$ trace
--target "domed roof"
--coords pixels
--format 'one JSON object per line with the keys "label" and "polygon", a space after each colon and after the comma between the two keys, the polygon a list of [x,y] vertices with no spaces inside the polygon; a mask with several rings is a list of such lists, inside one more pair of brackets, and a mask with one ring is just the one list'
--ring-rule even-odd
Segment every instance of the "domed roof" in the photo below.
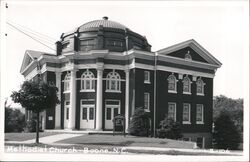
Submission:
{"label": "domed roof", "polygon": [[96,28],[100,26],[102,26],[106,28],[112,28],[121,29],[123,30],[128,29],[127,27],[117,22],[108,20],[108,17],[103,17],[103,19],[101,20],[96,20],[88,22],[80,26],[79,29],[84,30],[91,28]]}

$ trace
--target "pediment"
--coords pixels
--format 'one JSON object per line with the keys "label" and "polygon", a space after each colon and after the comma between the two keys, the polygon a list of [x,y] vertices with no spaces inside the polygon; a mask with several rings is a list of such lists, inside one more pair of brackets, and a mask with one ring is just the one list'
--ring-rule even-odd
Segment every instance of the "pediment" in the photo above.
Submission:
{"label": "pediment", "polygon": [[205,49],[199,44],[194,40],[193,39],[186,41],[166,48],[165,48],[156,52],[159,53],[157,54],[169,56],[174,58],[175,57],[179,59],[188,60],[192,60],[192,61],[204,63],[208,64],[217,65],[219,68],[222,64],[213,56]]}
{"label": "pediment", "polygon": [[25,53],[21,67],[20,71],[21,73],[29,66],[35,61],[35,59],[39,58],[43,53],[38,51],[35,51],[27,50]]}

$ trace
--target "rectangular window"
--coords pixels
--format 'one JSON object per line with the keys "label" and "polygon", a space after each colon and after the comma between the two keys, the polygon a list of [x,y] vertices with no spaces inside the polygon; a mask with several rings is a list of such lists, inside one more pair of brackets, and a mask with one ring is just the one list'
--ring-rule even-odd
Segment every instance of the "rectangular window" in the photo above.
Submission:
{"label": "rectangular window", "polygon": [[200,148],[204,148],[204,138],[202,137],[198,137],[196,141],[197,146]]}
{"label": "rectangular window", "polygon": [[150,72],[148,71],[144,71],[144,83],[150,83]]}
{"label": "rectangular window", "polygon": [[196,124],[204,124],[204,109],[202,104],[197,104],[196,107]]}
{"label": "rectangular window", "polygon": [[184,103],[183,106],[183,124],[191,124],[190,112],[191,108],[190,109],[190,104]]}
{"label": "rectangular window", "polygon": [[114,116],[113,117],[117,116],[118,114],[118,108],[114,108],[113,110],[114,112]]}
{"label": "rectangular window", "polygon": [[91,107],[89,109],[89,120],[93,120],[94,118],[94,109],[95,108]]}
{"label": "rectangular window", "polygon": [[66,110],[65,115],[67,121],[69,118],[69,112],[70,102],[69,101],[65,101],[65,112]]}
{"label": "rectangular window", "polygon": [[66,120],[70,119],[69,118],[69,108],[66,108]]}
{"label": "rectangular window", "polygon": [[169,104],[168,102],[168,118],[170,118],[174,120],[175,122],[176,120],[176,103],[174,103],[170,102]]}
{"label": "rectangular window", "polygon": [[144,93],[144,109],[148,109],[149,111],[150,103],[150,94],[148,93]]}
{"label": "rectangular window", "polygon": [[107,108],[106,111],[107,115],[106,113],[106,120],[111,120],[111,108]]}
{"label": "rectangular window", "polygon": [[191,141],[191,138],[189,137],[185,137],[184,136],[183,141]]}
{"label": "rectangular window", "polygon": [[82,109],[82,120],[87,120],[87,108],[85,107],[83,108]]}

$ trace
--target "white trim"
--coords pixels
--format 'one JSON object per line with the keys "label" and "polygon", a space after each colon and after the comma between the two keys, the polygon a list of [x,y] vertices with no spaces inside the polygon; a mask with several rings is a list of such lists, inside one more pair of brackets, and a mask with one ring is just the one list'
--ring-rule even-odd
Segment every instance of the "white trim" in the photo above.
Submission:
{"label": "white trim", "polygon": [[103,66],[101,65],[96,65],[98,66],[97,71],[97,77],[96,92],[97,90],[96,95],[96,125],[95,129],[98,130],[102,130],[102,129],[103,122],[102,124],[103,117],[102,119],[103,115],[103,111],[102,113],[103,107],[103,78],[102,80],[103,76]]}
{"label": "white trim", "polygon": [[[55,110],[55,128],[61,128],[61,103],[60,103],[56,105]],[[61,72],[57,72],[55,73],[56,75],[56,85],[58,89],[58,93],[57,94],[60,101],[61,99],[61,74],[62,76]]]}
{"label": "white trim", "polygon": [[191,104],[189,103],[183,103],[183,107],[182,111],[183,109],[182,114],[182,118],[183,116],[184,109],[184,105],[188,105],[188,107],[189,113],[188,111],[189,118],[188,116],[189,120],[190,121],[183,121],[183,117],[182,120],[182,123],[185,124],[191,124]]}
{"label": "white trim", "polygon": [[81,90],[78,92],[95,92],[95,90],[93,89],[89,89],[91,90]]}
{"label": "white trim", "polygon": [[202,93],[198,93],[195,95],[201,96],[205,96],[203,92],[203,95]]}
{"label": "white trim", "polygon": [[129,90],[129,79],[130,75],[129,71],[130,73],[129,69],[126,69],[125,72],[126,81],[125,85],[126,83],[125,92],[125,123],[126,121],[125,126],[126,132],[128,132],[129,122],[129,97],[130,99]]}
{"label": "white trim", "polygon": [[121,91],[119,90],[107,90],[106,88],[105,92],[110,93],[121,93]]}
{"label": "white trim", "polygon": [[157,66],[157,70],[167,71],[169,72],[178,73],[190,75],[201,76],[201,77],[214,78],[215,75],[213,74],[206,73],[202,72],[192,71],[193,70],[188,70],[177,68],[169,67],[158,65]]}

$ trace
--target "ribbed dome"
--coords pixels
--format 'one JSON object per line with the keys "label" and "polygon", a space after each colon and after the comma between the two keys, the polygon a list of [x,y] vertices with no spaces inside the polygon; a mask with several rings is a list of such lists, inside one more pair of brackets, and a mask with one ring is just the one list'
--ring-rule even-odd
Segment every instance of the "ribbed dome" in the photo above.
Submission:
{"label": "ribbed dome", "polygon": [[105,27],[106,28],[113,28],[125,30],[127,27],[117,22],[108,20],[108,17],[103,17],[103,20],[96,20],[88,22],[79,27],[79,29],[85,30],[91,28],[95,28],[101,26]]}

